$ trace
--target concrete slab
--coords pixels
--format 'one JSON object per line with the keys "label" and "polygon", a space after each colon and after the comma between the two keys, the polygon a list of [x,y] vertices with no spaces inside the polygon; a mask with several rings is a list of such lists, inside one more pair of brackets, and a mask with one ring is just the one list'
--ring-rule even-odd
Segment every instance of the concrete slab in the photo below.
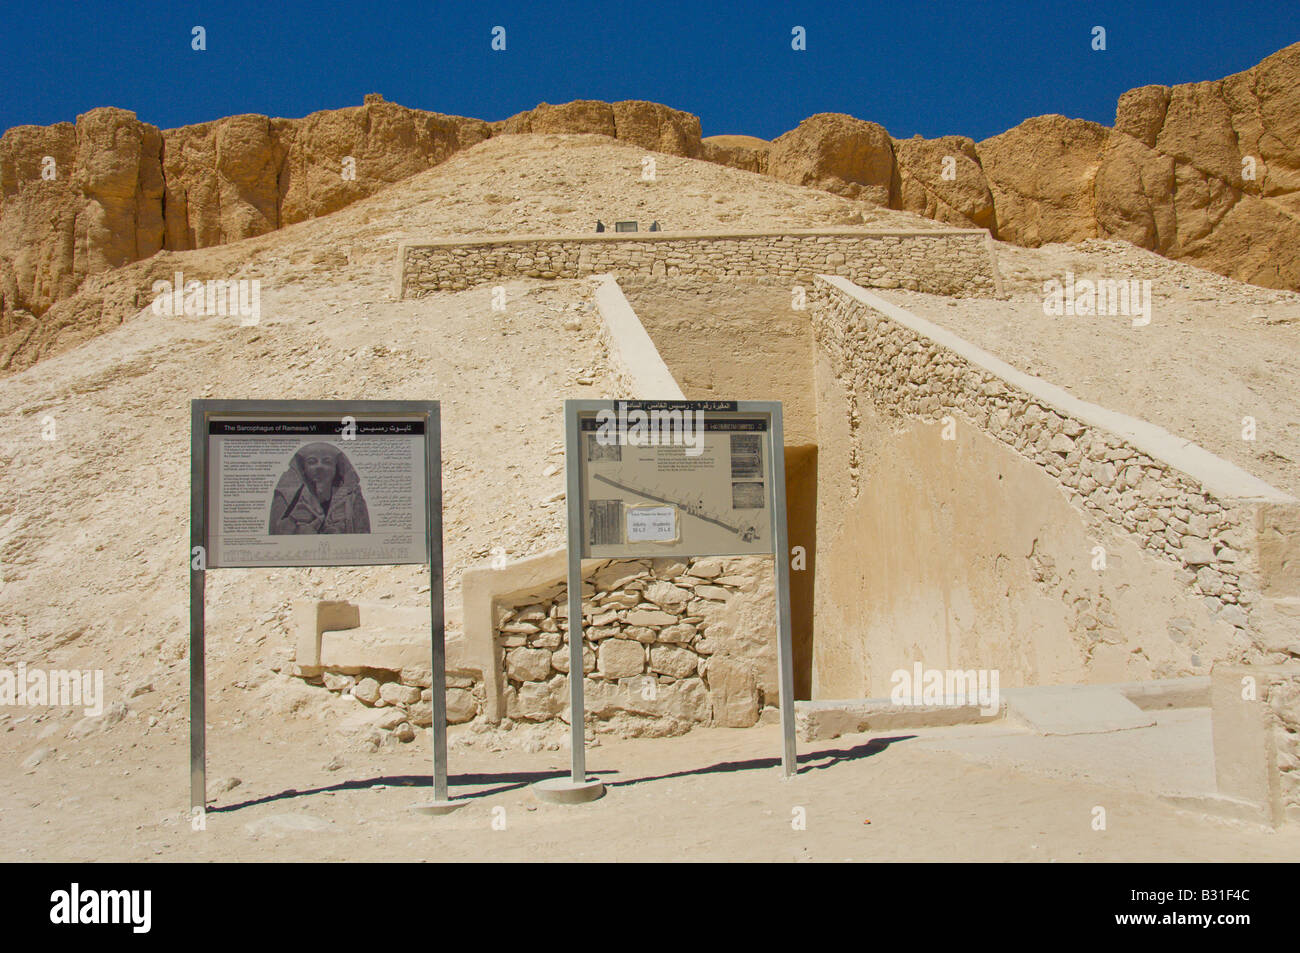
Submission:
{"label": "concrete slab", "polygon": [[979,705],[900,706],[887,699],[859,699],[855,700],[834,700],[800,701],[796,703],[796,721],[799,737],[805,741],[832,739],[847,734],[871,731],[891,731],[965,724],[975,724],[999,720],[1006,712],[1003,705],[991,711],[982,710]]}
{"label": "concrete slab", "polygon": [[1048,735],[1084,734],[1119,731],[1153,726],[1156,722],[1154,717],[1139,708],[1119,691],[1109,686],[1043,686],[1003,690],[1002,694],[1006,701],[1008,719],[1022,724],[1039,734]]}
{"label": "concrete slab", "polygon": [[1089,782],[1164,797],[1183,799],[1178,806],[1207,813],[1224,814],[1222,809],[1196,805],[1195,799],[1214,799],[1216,790],[1215,770],[1212,751],[1209,707],[1153,710],[1156,726],[1135,731],[1046,736],[1007,722],[917,730],[915,738],[905,742],[909,747],[948,752],[982,764],[1013,768],[1024,773]]}

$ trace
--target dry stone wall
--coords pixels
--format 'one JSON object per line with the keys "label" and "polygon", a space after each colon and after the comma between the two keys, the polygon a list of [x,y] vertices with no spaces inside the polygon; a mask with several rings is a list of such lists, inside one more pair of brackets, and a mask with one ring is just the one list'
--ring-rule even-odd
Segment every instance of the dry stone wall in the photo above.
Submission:
{"label": "dry stone wall", "polygon": [[[1120,528],[1152,555],[1178,564],[1178,577],[1215,617],[1238,628],[1255,648],[1249,661],[1285,660],[1290,649],[1261,635],[1251,616],[1266,601],[1261,573],[1259,538],[1294,523],[1295,502],[1271,503],[1216,494],[1194,478],[1109,431],[1070,414],[1040,396],[1033,395],[829,283],[819,279],[812,300],[815,341],[851,393],[864,395],[889,414],[940,424],[946,416],[971,424],[1034,463],[1056,481],[1071,503],[1091,522]],[[865,461],[850,459],[850,477],[855,495]],[[1084,624],[1104,625],[1105,620],[1089,615]]]}
{"label": "dry stone wall", "polygon": [[[775,637],[770,562],[755,557],[621,560],[587,565],[583,590],[583,656],[584,696],[588,720],[594,731],[653,736],[679,734],[696,725],[751,726],[777,701]],[[543,590],[499,599],[495,608],[495,640],[502,674],[505,716],[515,721],[542,722],[568,718],[569,667],[567,586],[559,582]]]}
{"label": "dry stone wall", "polygon": [[[302,677],[310,684],[318,684],[336,694],[351,695],[368,708],[386,710],[376,719],[365,724],[365,730],[358,740],[363,747],[376,748],[389,741],[409,742],[417,738],[415,729],[431,727],[433,719],[432,710],[431,671],[424,667],[409,667],[398,670],[370,668],[326,668],[320,674]],[[484,709],[484,683],[470,673],[447,672],[446,677],[447,722],[454,725],[470,722],[479,717]]]}
{"label": "dry stone wall", "polygon": [[402,298],[420,297],[440,291],[457,291],[491,280],[518,278],[576,278],[596,274],[666,277],[688,276],[712,280],[758,277],[808,282],[818,273],[842,275],[864,286],[915,290],[958,297],[993,295],[1000,292],[991,243],[983,230],[950,230],[942,231],[874,232],[848,230],[720,235],[688,235],[664,233],[627,238],[622,235],[521,237],[472,242],[442,242],[404,245],[399,249],[397,294]]}

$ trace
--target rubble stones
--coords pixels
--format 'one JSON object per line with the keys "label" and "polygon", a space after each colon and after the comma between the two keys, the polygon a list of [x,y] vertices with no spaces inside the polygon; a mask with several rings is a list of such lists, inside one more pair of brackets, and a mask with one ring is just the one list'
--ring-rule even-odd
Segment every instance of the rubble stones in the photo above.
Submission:
{"label": "rubble stones", "polygon": [[612,639],[602,642],[598,656],[598,669],[605,678],[617,678],[640,674],[645,666],[644,651],[639,643],[621,639]]}
{"label": "rubble stones", "polygon": [[390,682],[382,685],[380,689],[380,696],[388,705],[408,705],[420,701],[420,690],[415,687],[403,685],[399,682]]}
{"label": "rubble stones", "polygon": [[373,678],[367,677],[356,683],[352,690],[353,695],[359,700],[368,705],[373,705],[380,700],[380,684]]}
{"label": "rubble stones", "polygon": [[[739,658],[729,667],[725,661],[718,671],[726,680],[726,703],[715,705],[707,657],[733,642],[724,620],[728,601],[740,592],[755,592],[758,577],[771,571],[759,560],[708,558],[687,559],[666,558],[616,561],[590,568],[594,585],[584,596],[583,664],[587,714],[598,731],[659,736],[679,733],[696,724],[713,723],[717,712],[729,712],[730,723],[740,725],[756,714],[759,695],[751,659]],[[562,621],[567,614],[567,592],[560,584],[540,593],[522,596],[517,607],[497,606],[496,645],[505,651],[505,713],[512,719],[543,721],[566,718],[569,645],[542,631],[526,636],[521,646],[507,628],[525,612]],[[524,664],[527,652],[544,650],[550,664],[546,673]],[[694,599],[693,588],[711,589],[712,599]],[[718,631],[706,639],[703,631],[710,625]]]}

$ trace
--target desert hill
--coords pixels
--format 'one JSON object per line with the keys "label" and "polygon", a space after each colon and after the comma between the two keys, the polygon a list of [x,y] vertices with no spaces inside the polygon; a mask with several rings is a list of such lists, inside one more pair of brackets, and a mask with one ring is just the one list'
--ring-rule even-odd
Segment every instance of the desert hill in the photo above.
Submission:
{"label": "desert hill", "polygon": [[[1026,246],[1112,237],[1236,278],[1272,288],[1300,289],[1300,44],[1293,44],[1240,74],[1209,82],[1133,89],[1119,98],[1114,128],[1058,116],[1036,117],[980,143],[958,136],[896,140],[875,123],[839,114],[818,114],[769,143],[749,136],[703,136],[697,116],[648,101],[548,103],[497,123],[410,109],[368,95],[364,105],[288,119],[243,115],[163,131],[118,108],[93,109],[70,124],[12,127],[0,140],[0,366],[22,366],[47,349],[41,342],[70,328],[113,326],[125,318],[134,302],[96,292],[70,309],[54,310],[108,271],[167,252],[207,248],[257,236],[333,212],[490,139],[531,134],[593,134],[612,137],[644,151],[711,162],[958,225],[988,228],[998,239]],[[764,180],[746,179],[736,192],[744,195]],[[591,229],[591,217],[572,222],[576,231]]]}

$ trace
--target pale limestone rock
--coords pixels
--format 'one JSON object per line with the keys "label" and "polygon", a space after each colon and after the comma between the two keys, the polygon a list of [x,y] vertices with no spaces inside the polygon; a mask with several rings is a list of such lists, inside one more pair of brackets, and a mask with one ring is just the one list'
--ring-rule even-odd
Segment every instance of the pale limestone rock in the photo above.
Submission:
{"label": "pale limestone rock", "polygon": [[710,557],[697,559],[689,566],[689,575],[704,579],[711,579],[722,574],[722,565],[719,559]]}
{"label": "pale limestone rock", "polygon": [[683,574],[687,571],[687,564],[678,558],[657,558],[652,560],[651,567],[653,573],[656,578],[662,580],[672,579]]}
{"label": "pale limestone rock", "polygon": [[[552,653],[551,658],[552,667],[559,672],[567,674],[569,670],[569,649],[567,645]],[[596,653],[584,644],[583,653],[583,668],[584,674],[588,674],[596,669]]]}
{"label": "pale limestone rock", "polygon": [[640,674],[644,668],[645,653],[641,643],[622,639],[610,639],[601,643],[598,658],[598,671],[606,678],[619,678]]}
{"label": "pale limestone rock", "polygon": [[1215,557],[1211,544],[1206,540],[1185,536],[1182,540],[1181,556],[1183,563],[1189,566],[1205,566],[1215,562]]}
{"label": "pale limestone rock", "polygon": [[693,641],[697,632],[696,626],[683,622],[661,628],[655,637],[659,642],[688,644]]}
{"label": "pale limestone rock", "polygon": [[349,692],[356,683],[356,677],[327,672],[322,675],[323,684],[329,691],[345,693]]}
{"label": "pale limestone rock", "polygon": [[690,598],[689,592],[668,582],[662,581],[656,581],[647,587],[644,592],[645,598],[650,602],[669,612],[678,612],[684,610]]}
{"label": "pale limestone rock", "polygon": [[389,682],[382,685],[380,691],[380,697],[390,705],[407,705],[420,701],[420,690],[415,687],[403,685],[398,682]]}
{"label": "pale limestone rock", "polygon": [[407,666],[400,671],[400,680],[403,684],[421,688],[430,688],[432,681],[432,672],[428,667],[418,666]]}
{"label": "pale limestone rock", "polygon": [[380,700],[380,686],[377,680],[369,676],[356,683],[352,690],[352,694],[359,700],[368,705],[373,705]]}
{"label": "pale limestone rock", "polygon": [[567,707],[567,676],[557,675],[545,682],[527,682],[519,686],[517,692],[508,697],[507,715],[512,718],[533,721],[544,721],[558,717]]}
{"label": "pale limestone rock", "polygon": [[748,727],[756,723],[759,713],[759,697],[752,664],[749,660],[728,655],[715,654],[709,659],[708,672],[709,689],[715,723],[730,727]]}
{"label": "pale limestone rock", "polygon": [[523,682],[539,681],[549,677],[551,665],[551,653],[543,649],[519,648],[506,653],[506,674],[513,680]]}
{"label": "pale limestone rock", "polygon": [[678,616],[669,613],[653,610],[636,609],[628,611],[626,621],[629,626],[645,626],[656,627],[677,624]]}
{"label": "pale limestone rock", "polygon": [[697,673],[698,657],[690,650],[670,645],[653,645],[650,650],[650,667],[652,671],[679,678],[684,678]]}
{"label": "pale limestone rock", "polygon": [[724,601],[729,598],[730,593],[727,589],[717,586],[709,585],[695,587],[694,591],[697,596],[703,599],[717,601]]}

